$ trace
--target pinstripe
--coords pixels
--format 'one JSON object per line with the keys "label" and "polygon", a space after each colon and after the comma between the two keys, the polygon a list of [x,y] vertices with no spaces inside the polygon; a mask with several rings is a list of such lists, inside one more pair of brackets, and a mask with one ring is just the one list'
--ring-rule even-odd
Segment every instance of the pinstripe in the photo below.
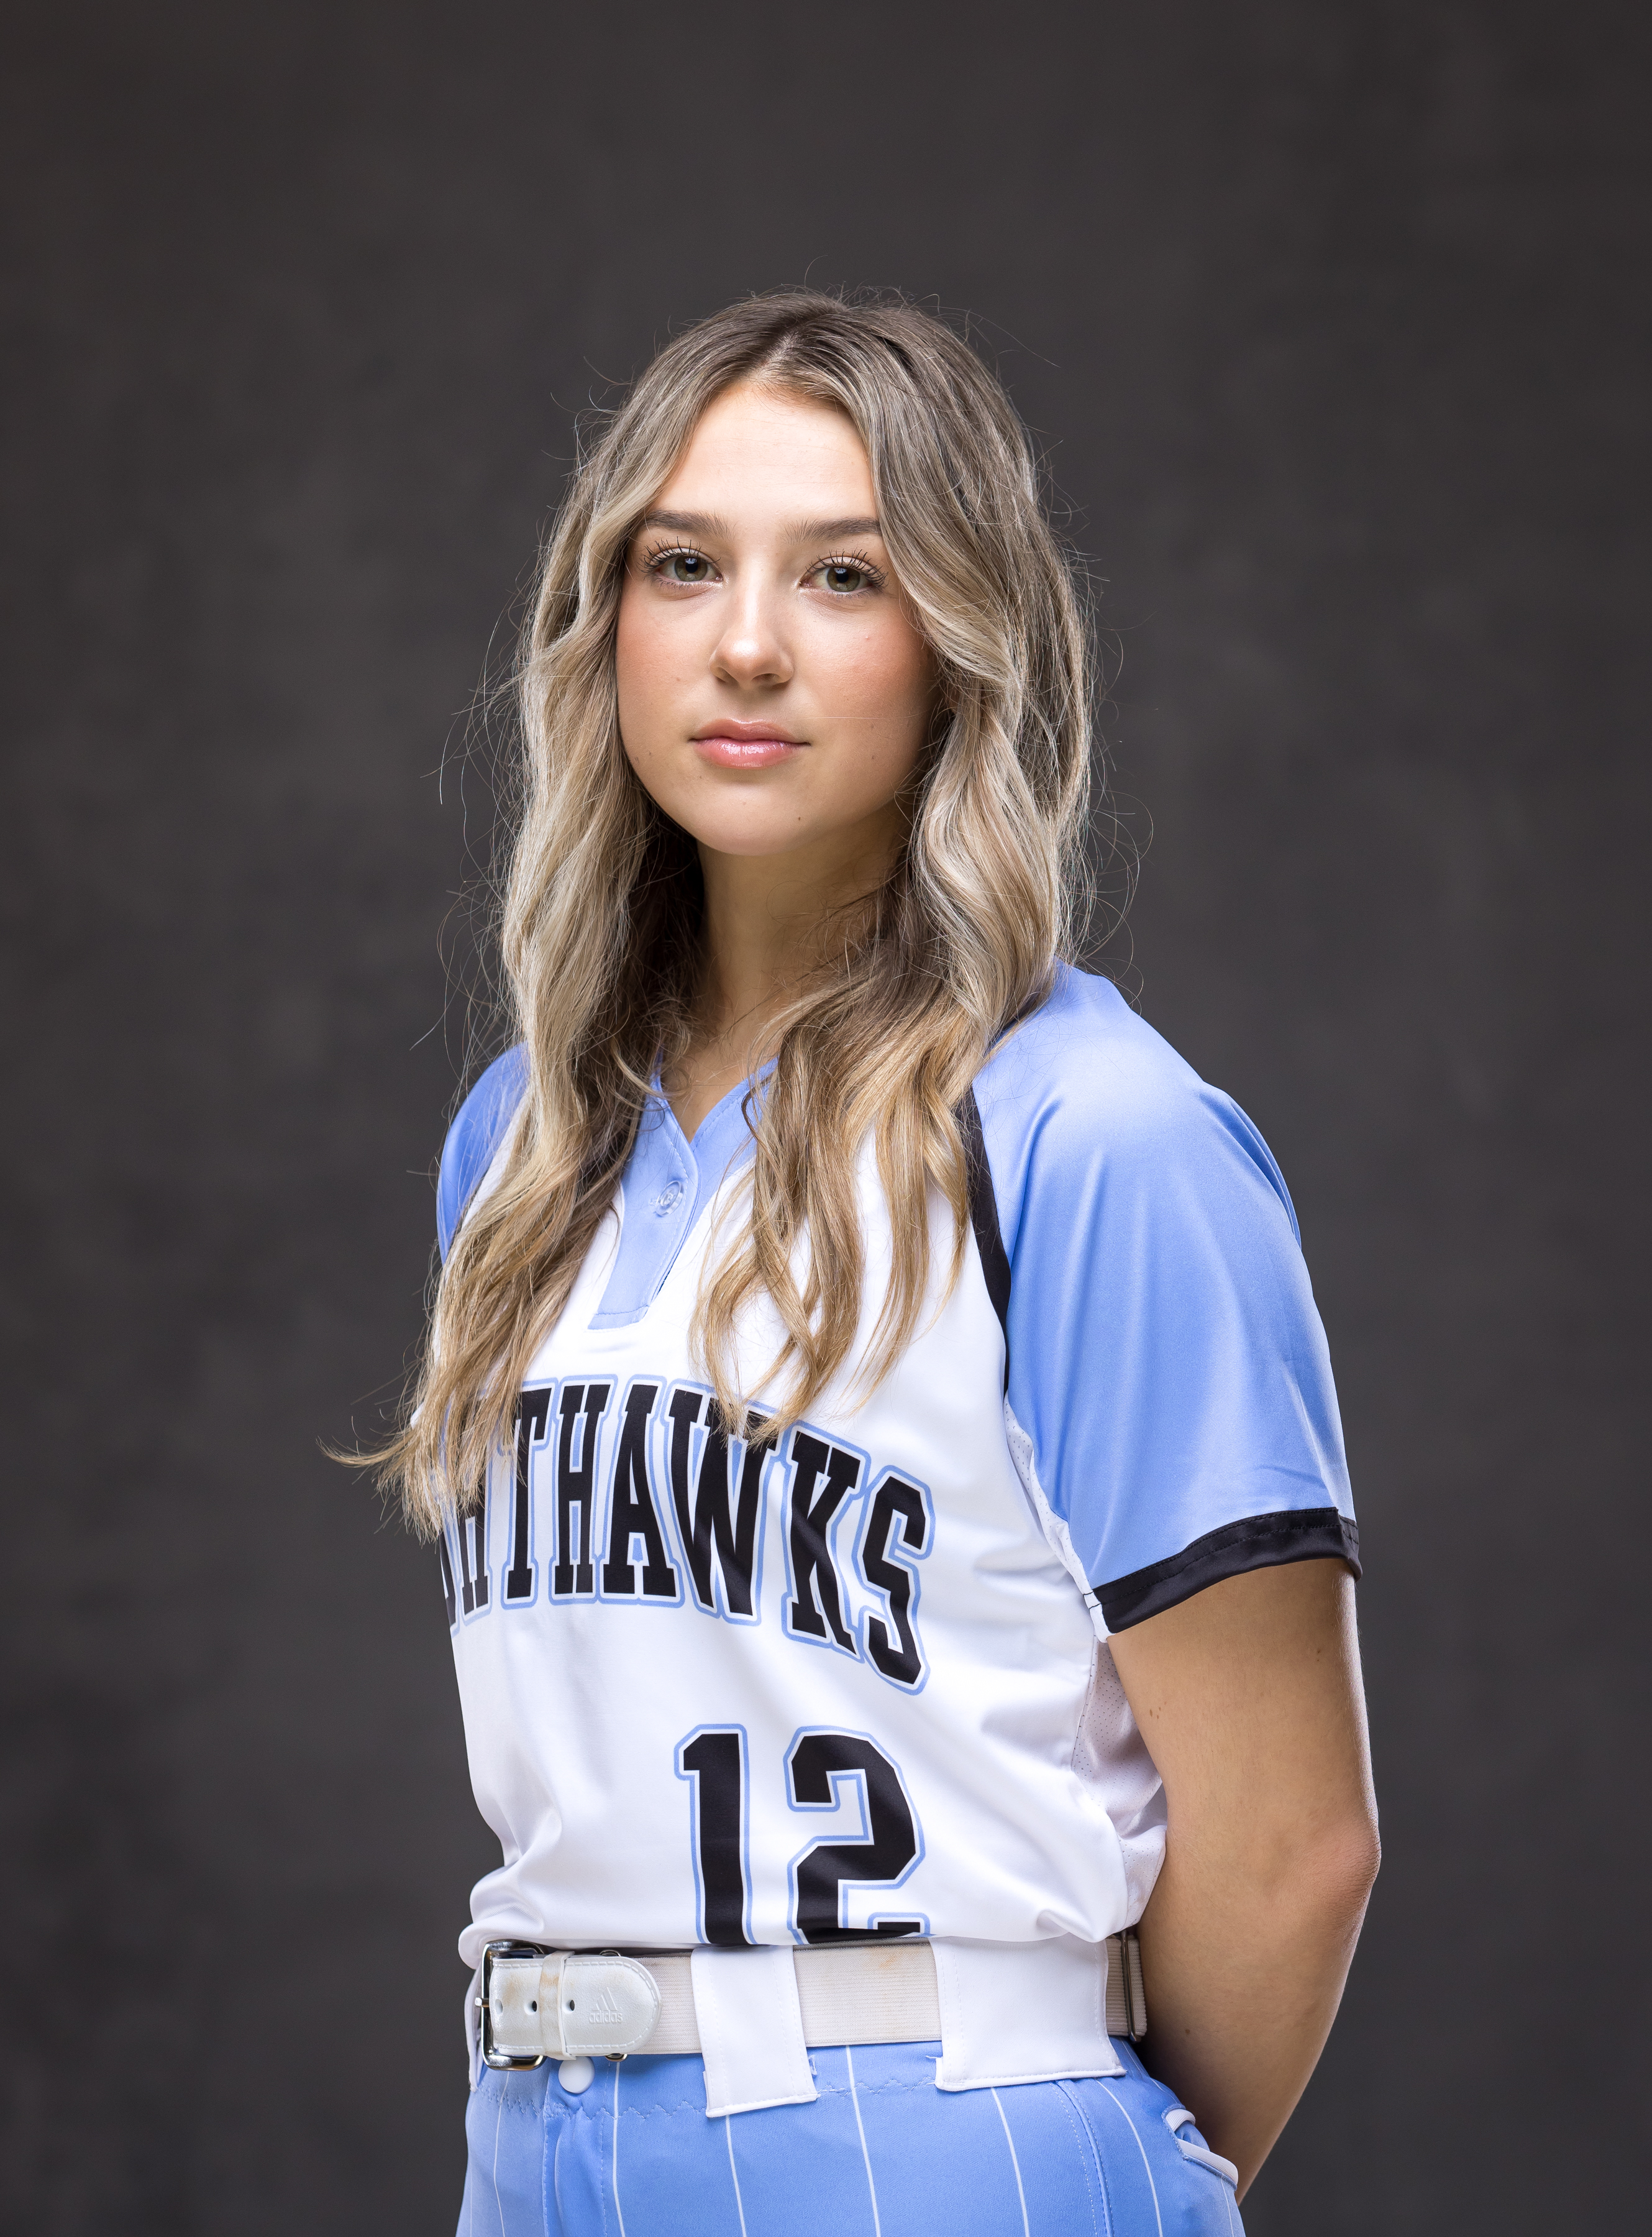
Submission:
{"label": "pinstripe", "polygon": [[620,2200],[617,2177],[620,2082],[622,2062],[616,2062],[613,2066],[614,2082],[613,2126],[611,2183],[615,2214],[621,2237],[625,2237],[625,2226]]}
{"label": "pinstripe", "polygon": [[1163,2225],[1151,2168],[1140,2134],[1126,2108],[1112,2090],[1103,2082],[1099,2085],[1106,2095],[1126,2121],[1141,2155],[1153,2201],[1159,2237],[1163,2237]]}
{"label": "pinstripe", "polygon": [[[1211,2237],[1243,2237],[1232,2184],[1220,2176],[1221,2212],[1205,2174],[1156,2141],[1168,2095],[1133,2064],[1120,2080],[1059,2081],[1010,2091],[987,2084],[971,2097],[936,2091],[931,2046],[833,2047],[819,2061],[820,2101],[740,2117],[721,2116],[722,2148],[705,2115],[700,2061],[686,2056],[615,2064],[609,2097],[595,2087],[582,2101],[519,2078],[489,2075],[469,2110],[471,2158],[457,2224],[463,2237],[629,2237],[629,2228],[674,2237],[1168,2237],[1185,2229]],[[843,2110],[847,2097],[868,2200],[865,2220],[853,2201],[858,2179]],[[1096,2108],[1102,2089],[1121,2123],[1114,2129]],[[1133,2171],[1139,2161],[1152,2204],[1149,2217]],[[628,2159],[622,2180],[619,2128],[625,2115]],[[1001,2148],[1008,2155],[1016,2204],[1004,2184]],[[1204,2162],[1205,2149],[1188,2147],[1186,2159]]]}
{"label": "pinstripe", "polygon": [[992,2088],[991,2093],[1001,2122],[1010,2153],[1016,2180],[1023,2226],[1023,2237],[1030,2237],[1030,2227],[1019,2162],[1010,2127],[997,2088]]}
{"label": "pinstripe", "polygon": [[851,2094],[865,2169],[872,2215],[874,2237],[881,2237],[881,2227],[876,2190],[866,2142],[853,2066],[852,2051],[848,2046],[844,2046]]}
{"label": "pinstripe", "polygon": [[731,2115],[724,2115],[724,2124],[731,2176],[733,2181],[740,2225],[740,2237],[747,2237],[747,2230],[736,2165],[733,2148]]}
{"label": "pinstripe", "polygon": [[505,2099],[504,2093],[500,2091],[496,2111],[496,2128],[492,2165],[490,2177],[494,2192],[501,2237],[507,2237],[502,2201],[499,2193],[497,2180],[497,2165]]}
{"label": "pinstripe", "polygon": [[1095,2200],[1098,2198],[1109,2237],[1114,2237],[1116,2222],[1104,2163],[1095,2135],[1071,2082],[1061,2081],[1054,2084],[1069,2121],[1089,2150],[1096,2182],[1095,2196],[1086,2198],[1089,2206],[1092,2230],[1097,2228]]}

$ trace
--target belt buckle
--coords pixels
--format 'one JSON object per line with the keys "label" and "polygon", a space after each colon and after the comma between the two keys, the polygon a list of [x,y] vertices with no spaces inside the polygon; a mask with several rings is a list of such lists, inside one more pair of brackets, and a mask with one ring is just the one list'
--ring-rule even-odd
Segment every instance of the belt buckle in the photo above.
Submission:
{"label": "belt buckle", "polygon": [[490,1989],[495,1957],[543,1957],[549,1953],[539,1946],[506,1939],[484,1944],[482,1957],[481,1994],[476,2001],[480,2013],[479,2036],[483,2064],[495,2070],[530,2070],[544,2062],[547,2054],[520,2056],[497,2051],[493,2045]]}

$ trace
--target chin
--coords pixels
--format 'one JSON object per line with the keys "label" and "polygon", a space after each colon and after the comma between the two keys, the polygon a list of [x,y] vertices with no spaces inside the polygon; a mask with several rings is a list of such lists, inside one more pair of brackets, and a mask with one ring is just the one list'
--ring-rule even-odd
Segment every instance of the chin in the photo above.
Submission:
{"label": "chin", "polygon": [[781,855],[805,847],[820,835],[811,828],[800,828],[794,822],[773,827],[755,828],[744,824],[734,828],[703,823],[697,828],[685,825],[698,844],[712,852],[734,858],[754,859]]}

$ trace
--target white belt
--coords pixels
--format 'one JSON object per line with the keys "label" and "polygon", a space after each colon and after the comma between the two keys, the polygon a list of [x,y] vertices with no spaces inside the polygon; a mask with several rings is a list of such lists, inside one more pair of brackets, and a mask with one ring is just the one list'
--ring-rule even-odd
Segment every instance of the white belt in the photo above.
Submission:
{"label": "white belt", "polygon": [[[1063,2023],[1048,1993],[1056,1945],[938,1945],[918,1939],[810,1948],[668,1952],[646,1955],[556,1951],[517,1943],[490,1943],[484,1952],[477,2008],[483,2061],[491,2067],[537,2066],[546,2056],[563,2061],[694,2053],[706,2058],[708,2109],[730,2110],[812,2096],[806,2048],[939,2040],[950,2054],[951,2035],[978,2037],[984,1957],[990,2004],[1017,2016],[997,2032],[1023,2037],[1044,2006],[1053,2029]],[[1096,1961],[1104,1959],[1106,2034],[1138,2041],[1147,2030],[1139,1950],[1133,1930],[1101,1945],[1066,1945],[1086,1953],[1093,1991],[1102,1985]],[[943,2088],[1035,2077],[1030,2071],[984,2074],[978,2042],[954,2082],[938,2076]],[[736,2038],[767,2029],[772,2038],[760,2071]],[[1027,2069],[1023,2043],[1007,2056],[1010,2067]],[[945,2025],[950,2004],[958,2025]]]}

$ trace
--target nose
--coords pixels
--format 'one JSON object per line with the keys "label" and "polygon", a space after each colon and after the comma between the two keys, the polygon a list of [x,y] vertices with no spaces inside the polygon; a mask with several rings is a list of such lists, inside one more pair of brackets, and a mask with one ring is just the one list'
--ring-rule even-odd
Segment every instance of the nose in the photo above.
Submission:
{"label": "nose", "polygon": [[794,666],[776,612],[762,585],[754,583],[740,592],[727,625],[714,649],[711,663],[718,679],[739,688],[775,687],[791,680]]}

